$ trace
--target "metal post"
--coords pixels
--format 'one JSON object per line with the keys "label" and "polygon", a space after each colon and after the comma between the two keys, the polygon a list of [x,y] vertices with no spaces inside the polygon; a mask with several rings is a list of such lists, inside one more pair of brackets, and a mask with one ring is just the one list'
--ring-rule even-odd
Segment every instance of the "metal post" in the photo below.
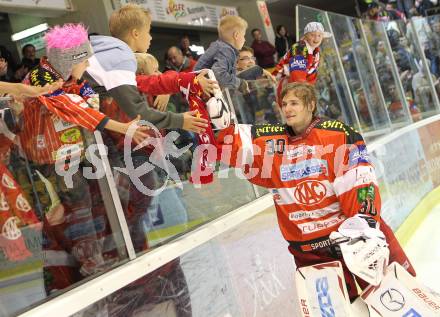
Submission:
{"label": "metal post", "polygon": [[368,110],[372,121],[373,127],[376,131],[378,129],[376,121],[376,117],[373,112],[372,107],[369,96],[370,90],[368,86],[368,83],[366,83],[362,71],[361,63],[358,56],[356,52],[356,47],[355,47],[358,43],[359,40],[356,37],[355,32],[353,32],[350,21],[348,17],[345,18],[352,40],[353,55],[358,73],[360,81],[364,91],[365,97],[365,102],[366,100]]}
{"label": "metal post", "polygon": [[438,96],[431,76],[430,69],[427,62],[418,34],[416,32],[414,21],[415,17],[410,19],[411,28],[413,32],[415,39],[415,43],[418,51],[421,56],[421,59],[423,66],[426,70],[429,84],[430,84],[431,92],[433,96],[434,105],[438,112],[440,109],[440,104]]}
{"label": "metal post", "polygon": [[[96,143],[98,146],[98,151],[101,158],[102,166],[98,166],[97,168],[103,168],[105,172],[106,181],[102,179],[98,182],[105,206],[106,210],[111,210],[115,213],[107,213],[112,231],[114,233],[121,231],[123,240],[118,239],[118,234],[113,234],[114,238],[120,241],[115,244],[118,249],[118,252],[123,255],[127,252],[130,260],[136,259],[136,255],[123,209],[113,176],[111,167],[105,149],[100,145],[104,145],[101,133],[95,130],[94,135]],[[126,252],[122,248],[121,243],[125,244]],[[146,210],[147,206],[145,206]]]}
{"label": "metal post", "polygon": [[[383,108],[385,112],[388,123],[388,125],[391,129],[392,125],[392,122],[391,122],[388,110],[386,107],[386,103],[385,100],[376,69],[373,57],[363,28],[362,23],[359,23],[361,34],[361,41],[363,41],[367,50],[369,63],[370,64],[369,66],[373,73],[373,77],[375,84],[378,88],[378,91]],[[355,31],[351,29],[351,33]],[[353,27],[352,25],[351,28]]]}
{"label": "metal post", "polygon": [[[409,117],[410,122],[413,122],[413,119],[411,115],[409,107],[400,77],[397,66],[388,36],[385,27],[384,23],[379,23],[380,31],[383,36],[386,50],[387,54],[391,61],[391,66],[392,74],[395,80],[399,93],[401,99],[408,117]],[[360,23],[363,36],[366,38],[362,21]]]}
{"label": "metal post", "polygon": [[[340,56],[340,54],[334,35],[331,38],[332,41],[336,52],[337,57],[337,61],[339,68],[342,72],[341,72],[343,80],[343,83],[346,89],[347,89],[348,95],[347,97],[349,102],[349,106],[352,110],[354,115],[355,122],[356,122],[358,126],[359,132],[362,132],[362,128],[360,124],[359,116],[358,115],[355,107],[353,98],[349,87],[347,79]],[[329,30],[332,34],[334,34],[330,21],[329,17],[327,12],[324,12],[324,19],[327,24],[328,24]]]}

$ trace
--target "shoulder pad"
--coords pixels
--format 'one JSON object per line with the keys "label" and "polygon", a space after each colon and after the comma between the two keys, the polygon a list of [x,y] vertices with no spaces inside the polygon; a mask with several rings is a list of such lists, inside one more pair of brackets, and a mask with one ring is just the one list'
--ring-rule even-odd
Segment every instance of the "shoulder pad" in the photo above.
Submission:
{"label": "shoulder pad", "polygon": [[253,138],[256,138],[264,136],[280,135],[284,135],[286,133],[285,130],[285,125],[283,124],[263,124],[261,125],[253,125],[252,128],[252,134]]}
{"label": "shoulder pad", "polygon": [[347,143],[349,144],[353,144],[359,141],[363,141],[363,139],[359,132],[352,127],[340,121],[336,120],[323,120],[323,121],[319,123],[316,127],[316,128],[325,130],[336,131],[340,131],[345,133],[347,139]]}

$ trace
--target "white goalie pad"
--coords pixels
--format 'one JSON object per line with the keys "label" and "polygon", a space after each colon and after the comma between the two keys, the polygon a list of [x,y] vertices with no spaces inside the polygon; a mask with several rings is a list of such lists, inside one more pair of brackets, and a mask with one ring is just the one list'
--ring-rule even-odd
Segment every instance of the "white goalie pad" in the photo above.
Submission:
{"label": "white goalie pad", "polygon": [[381,316],[386,317],[402,316],[407,317],[429,317],[440,316],[440,295],[422,285],[401,266],[394,261],[387,269],[384,278],[379,286],[369,286],[362,292],[361,297],[364,302],[371,308]]}
{"label": "white goalie pad", "polygon": [[301,314],[302,317],[309,317],[352,316],[350,306],[350,302],[346,286],[345,280],[341,263],[336,261],[301,268],[297,269],[295,276],[296,286]]}
{"label": "white goalie pad", "polygon": [[[210,98],[206,104],[208,112],[215,129],[223,129],[228,127],[235,119],[235,115],[234,111],[230,105],[226,101],[220,89],[215,89],[214,96]],[[215,76],[212,70],[208,70],[208,77],[212,80],[216,80]]]}

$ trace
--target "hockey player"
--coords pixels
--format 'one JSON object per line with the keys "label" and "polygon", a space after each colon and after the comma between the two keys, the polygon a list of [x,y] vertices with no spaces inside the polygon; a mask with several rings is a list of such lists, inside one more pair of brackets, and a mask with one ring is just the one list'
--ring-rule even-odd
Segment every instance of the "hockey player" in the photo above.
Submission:
{"label": "hockey player", "polygon": [[[217,138],[221,150],[219,155],[224,163],[236,167],[242,167],[248,180],[254,184],[268,188],[272,192],[281,232],[289,244],[289,250],[294,257],[297,267],[305,266],[338,260],[342,262],[350,299],[354,300],[357,296],[355,280],[345,264],[339,249],[333,245],[328,235],[342,228],[350,230],[339,230],[339,236],[345,236],[350,231],[350,237],[360,237],[367,234],[365,227],[371,228],[368,236],[383,237],[388,244],[390,253],[389,262],[396,261],[406,268],[414,276],[415,272],[390,228],[380,217],[381,203],[377,180],[363,138],[357,131],[341,122],[318,117],[316,113],[316,98],[313,86],[306,83],[289,83],[281,93],[281,111],[285,118],[287,124],[249,125],[233,125],[221,131]],[[367,286],[364,281],[357,279],[361,287]]]}
{"label": "hockey player", "polygon": [[331,33],[325,32],[322,24],[318,22],[309,22],[304,29],[304,34],[300,41],[294,44],[291,48],[279,62],[272,73],[279,81],[277,92],[278,99],[280,99],[280,94],[283,88],[287,83],[294,82],[307,82],[314,85],[317,79],[319,63],[320,63],[320,46],[325,38],[331,37]]}

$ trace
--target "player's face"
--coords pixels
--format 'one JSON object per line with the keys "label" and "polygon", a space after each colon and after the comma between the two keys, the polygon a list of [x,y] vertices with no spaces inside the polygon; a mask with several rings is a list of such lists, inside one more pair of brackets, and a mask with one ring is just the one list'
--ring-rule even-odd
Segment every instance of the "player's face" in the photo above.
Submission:
{"label": "player's face", "polygon": [[239,56],[237,64],[237,69],[243,70],[253,66],[255,65],[255,58],[251,52],[247,51],[244,51],[239,53]]}
{"label": "player's face", "polygon": [[72,67],[72,71],[71,73],[72,77],[77,78],[75,79],[80,79],[83,75],[88,66],[90,65],[88,60],[89,59],[85,60],[80,63],[76,64]]}
{"label": "player's face", "polygon": [[150,30],[151,24],[149,23],[143,26],[139,29],[137,29],[132,32],[134,40],[135,50],[135,52],[147,52],[150,46],[151,40],[152,38],[150,34]]}
{"label": "player's face", "polygon": [[285,118],[287,125],[288,125],[294,128],[300,126],[300,127],[307,123],[311,120],[312,116],[312,106],[307,107],[300,98],[298,98],[293,90],[290,90],[284,97],[282,101],[282,105],[281,110]]}
{"label": "player's face", "polygon": [[304,35],[305,40],[309,43],[310,46],[317,47],[321,45],[323,38],[323,34],[320,32],[310,32]]}

